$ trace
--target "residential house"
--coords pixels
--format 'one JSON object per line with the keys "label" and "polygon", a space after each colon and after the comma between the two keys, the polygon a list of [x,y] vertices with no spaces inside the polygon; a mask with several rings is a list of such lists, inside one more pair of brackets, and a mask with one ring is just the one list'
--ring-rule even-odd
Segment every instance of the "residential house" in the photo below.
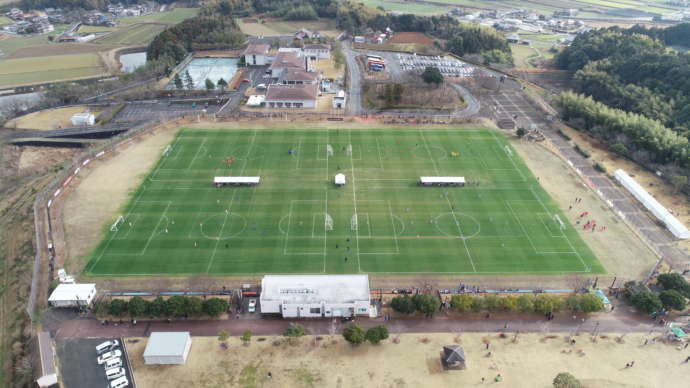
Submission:
{"label": "residential house", "polygon": [[265,99],[265,106],[272,108],[315,108],[318,95],[318,84],[299,84],[291,85],[273,84],[268,86],[268,88]]}
{"label": "residential house", "polygon": [[261,66],[269,64],[269,55],[270,45],[266,44],[260,44],[252,43],[248,45],[243,54],[246,65],[257,66]]}
{"label": "residential house", "polygon": [[303,50],[304,50],[304,54],[312,60],[323,59],[330,59],[330,55],[331,47],[329,44],[305,44]]}

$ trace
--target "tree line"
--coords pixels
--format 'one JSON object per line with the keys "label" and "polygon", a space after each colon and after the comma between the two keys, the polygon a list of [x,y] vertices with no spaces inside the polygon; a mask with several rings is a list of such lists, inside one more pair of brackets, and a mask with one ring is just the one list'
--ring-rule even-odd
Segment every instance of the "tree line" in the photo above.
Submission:
{"label": "tree line", "polygon": [[144,317],[148,316],[153,318],[164,317],[200,316],[205,315],[213,317],[217,317],[228,310],[229,304],[225,299],[217,298],[202,299],[197,297],[190,297],[177,295],[166,299],[158,297],[151,301],[146,300],[140,297],[136,296],[128,300],[117,299],[96,303],[94,307],[94,311],[98,316],[109,315],[116,317],[128,316],[132,318]]}
{"label": "tree line", "polygon": [[687,308],[687,299],[690,298],[690,285],[681,274],[673,272],[658,275],[656,279],[657,285],[662,290],[659,292],[653,292],[643,285],[632,281],[625,284],[623,294],[633,305],[639,311],[648,314],[657,314],[665,310],[671,310],[682,311]]}
{"label": "tree line", "polygon": [[567,309],[574,312],[580,312],[589,313],[603,310],[604,305],[601,299],[597,295],[586,293],[588,294],[571,294],[565,297],[557,295],[546,294],[532,295],[519,295],[521,296],[507,295],[503,296],[495,295],[477,296],[469,294],[452,295],[451,299],[451,306],[456,310],[460,312],[505,312],[538,313],[545,314],[558,312]]}

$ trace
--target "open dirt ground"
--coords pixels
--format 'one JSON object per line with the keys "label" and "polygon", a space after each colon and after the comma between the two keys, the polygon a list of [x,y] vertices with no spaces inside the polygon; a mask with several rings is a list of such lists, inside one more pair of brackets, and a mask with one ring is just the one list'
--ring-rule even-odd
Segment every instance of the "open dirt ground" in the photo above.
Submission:
{"label": "open dirt ground", "polygon": [[92,108],[78,107],[67,107],[65,108],[61,108],[45,110],[32,113],[22,116],[10,121],[6,125],[6,127],[40,130],[51,130],[61,128],[74,127],[70,120],[73,114],[89,111],[95,114],[98,111]]}
{"label": "open dirt ground", "polygon": [[[591,152],[590,160],[602,163],[611,175],[616,169],[622,169],[629,173],[642,186],[664,206],[671,210],[675,214],[681,214],[677,218],[687,226],[690,225],[690,199],[685,195],[675,193],[672,186],[651,172],[642,168],[629,160],[624,158],[618,157],[607,151],[606,146],[589,136],[566,126],[560,128],[569,135],[575,142]],[[690,252],[690,240],[685,240],[677,243],[687,251],[685,252]]]}
{"label": "open dirt ground", "polygon": [[21,149],[21,154],[19,160],[19,173],[22,174],[36,171],[53,166],[57,165],[65,160],[74,156],[82,151],[78,148],[59,148],[32,146],[23,146]]}
{"label": "open dirt ground", "polygon": [[[687,386],[687,375],[690,364],[683,363],[690,351],[650,340],[654,337],[642,334],[625,336],[618,343],[619,335],[600,335],[594,344],[589,333],[580,333],[574,346],[567,343],[567,333],[519,335],[517,341],[513,343],[514,333],[502,339],[495,333],[489,334],[474,333],[470,334],[406,334],[392,337],[378,345],[367,344],[354,347],[346,343],[340,335],[319,337],[307,336],[292,345],[277,337],[265,337],[261,343],[255,336],[249,346],[244,347],[236,336],[229,340],[227,350],[221,347],[216,337],[195,337],[186,365],[147,366],[142,363],[146,339],[128,346],[137,385],[142,388],[157,387],[164,381],[166,387],[318,387],[446,387],[481,386],[484,377],[486,386],[548,388],[558,373],[566,371],[576,376],[589,388],[678,387]],[[467,370],[444,371],[440,362],[442,345],[463,345],[467,361]],[[503,382],[497,383],[493,380],[500,373]],[[625,364],[633,361],[635,366],[626,369]],[[641,346],[649,338],[650,344]]]}
{"label": "open dirt ground", "polygon": [[[511,142],[528,166],[540,180],[542,186],[566,213],[573,225],[581,213],[586,211],[590,213],[587,219],[595,219],[598,225],[606,226],[606,230],[602,232],[585,231],[578,227],[581,236],[594,252],[609,274],[623,277],[629,279],[635,279],[643,277],[648,273],[656,261],[656,257],[648,248],[628,227],[625,223],[602,203],[598,196],[585,186],[567,164],[541,145],[515,139]],[[575,204],[575,197],[582,197],[582,202]],[[572,210],[568,210],[572,204]]]}

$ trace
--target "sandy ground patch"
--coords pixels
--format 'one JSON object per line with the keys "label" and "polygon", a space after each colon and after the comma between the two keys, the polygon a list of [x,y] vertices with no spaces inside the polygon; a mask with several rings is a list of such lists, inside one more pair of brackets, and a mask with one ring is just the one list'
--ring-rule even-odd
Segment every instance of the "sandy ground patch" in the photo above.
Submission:
{"label": "sandy ground patch", "polygon": [[179,128],[165,129],[161,128],[140,138],[105,161],[92,163],[90,168],[80,174],[78,183],[73,191],[67,198],[64,204],[62,213],[65,237],[66,266],[74,273],[83,268],[91,251],[96,247],[102,237],[103,226],[126,204],[132,193],[141,183],[146,175],[153,167],[158,160],[164,147],[170,143]]}
{"label": "sandy ground patch", "polygon": [[[621,344],[617,342],[619,335],[601,335],[594,344],[588,332],[577,336],[575,345],[569,345],[565,334],[522,334],[513,344],[513,334],[503,339],[497,334],[406,334],[398,336],[396,344],[392,338],[379,345],[362,345],[354,347],[344,342],[341,336],[304,337],[294,346],[277,337],[262,337],[266,340],[258,343],[255,337],[247,348],[235,336],[228,341],[229,349],[223,349],[215,337],[194,337],[187,364],[179,366],[143,366],[143,356],[146,340],[128,346],[137,385],[142,388],[158,387],[165,381],[165,387],[349,387],[448,387],[481,386],[481,379],[486,378],[485,386],[548,388],[558,373],[568,370],[590,388],[675,387],[687,386],[687,375],[690,364],[682,363],[690,352],[659,342],[641,346],[648,337],[642,334],[624,336]],[[443,371],[440,361],[442,345],[453,345],[459,343],[463,346],[467,359],[467,369],[460,371]],[[492,381],[499,373],[504,380],[500,383]],[[626,363],[635,361],[633,368],[625,368]],[[490,349],[483,343],[488,340]]]}
{"label": "sandy ground patch", "polygon": [[[535,176],[539,177],[540,183],[563,210],[575,227],[577,218],[583,211],[588,211],[591,215],[586,219],[595,219],[598,225],[608,227],[604,232],[583,231],[581,225],[577,228],[581,236],[605,268],[609,274],[625,277],[630,279],[644,277],[656,262],[656,257],[648,248],[628,227],[625,223],[602,203],[598,196],[585,186],[574,172],[561,160],[544,147],[533,143],[523,141],[513,140],[511,142]],[[573,203],[576,196],[584,199],[578,204]],[[568,210],[572,204],[572,210]]]}
{"label": "sandy ground patch", "polygon": [[344,77],[344,66],[339,67],[341,68],[336,68],[334,63],[332,59],[319,59],[315,61],[312,61],[312,65],[317,69],[321,71],[324,78],[331,79],[336,79]]}
{"label": "sandy ground patch", "polygon": [[77,113],[88,111],[92,112],[96,114],[97,110],[92,108],[82,107],[67,107],[65,108],[61,108],[45,110],[28,114],[17,118],[7,123],[6,126],[12,128],[21,128],[39,130],[51,130],[55,129],[73,127],[73,125],[70,120],[71,116]]}
{"label": "sandy ground patch", "polygon": [[81,152],[81,148],[68,148],[25,146],[21,148],[21,154],[19,160],[19,174],[36,171],[50,166],[54,166],[69,158],[72,158]]}

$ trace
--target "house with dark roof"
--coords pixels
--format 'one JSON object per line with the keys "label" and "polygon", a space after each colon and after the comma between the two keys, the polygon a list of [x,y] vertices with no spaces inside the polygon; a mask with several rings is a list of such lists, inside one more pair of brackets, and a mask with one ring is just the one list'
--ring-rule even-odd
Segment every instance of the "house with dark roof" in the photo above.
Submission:
{"label": "house with dark roof", "polygon": [[303,48],[305,55],[306,56],[313,60],[322,59],[329,59],[330,57],[331,46],[328,44],[305,44]]}
{"label": "house with dark roof", "polygon": [[299,84],[317,84],[320,77],[317,72],[310,71],[306,71],[302,69],[288,68],[282,75],[279,80],[279,83],[288,85]]}
{"label": "house with dark roof", "polygon": [[243,53],[244,59],[246,64],[252,66],[261,66],[266,65],[270,63],[269,55],[270,45],[264,44],[251,43],[247,47]]}
{"label": "house with dark roof", "polygon": [[287,70],[290,69],[307,70],[307,58],[303,56],[301,52],[287,52],[283,51],[278,53],[274,59],[270,67],[272,77],[280,79]]}
{"label": "house with dark roof", "polygon": [[314,84],[294,84],[290,85],[276,84],[269,85],[264,102],[264,106],[271,108],[315,108],[318,95],[318,86],[315,82]]}

